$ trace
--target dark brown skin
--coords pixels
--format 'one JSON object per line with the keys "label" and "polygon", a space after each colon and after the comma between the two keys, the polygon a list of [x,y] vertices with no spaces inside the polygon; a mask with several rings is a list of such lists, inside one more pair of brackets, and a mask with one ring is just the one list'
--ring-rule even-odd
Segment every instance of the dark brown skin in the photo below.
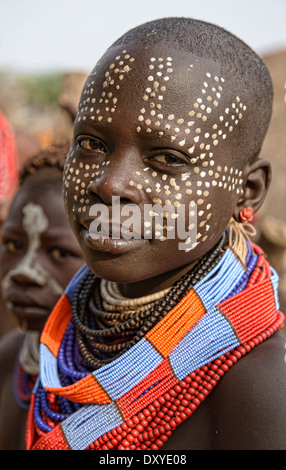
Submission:
{"label": "dark brown skin", "polygon": [[15,328],[16,325],[14,320],[10,315],[6,313],[5,303],[0,292],[0,300],[1,318],[0,337],[0,338],[14,328]]}
{"label": "dark brown skin", "polygon": [[[57,190],[42,190],[41,194],[36,194],[27,188],[19,191],[10,209],[7,219],[4,223],[2,233],[3,241],[0,253],[0,261],[2,270],[1,281],[21,261],[27,252],[29,243],[28,236],[22,224],[23,215],[22,210],[28,203],[32,202],[41,206],[47,216],[49,223],[48,227],[41,235],[41,242],[32,263],[38,263],[64,288],[75,273],[83,264],[82,253],[75,237],[66,219],[61,192]],[[14,397],[13,388],[14,369],[19,352],[27,330],[22,328],[13,330],[3,337],[0,342],[0,450],[18,450],[26,448],[24,439],[27,415],[26,411],[20,408]],[[41,284],[27,275],[16,274],[11,276],[10,284],[4,289],[3,296],[5,300],[17,303],[9,304],[10,310],[7,309],[7,314],[14,316],[19,327],[24,324],[27,329],[41,332],[47,318],[59,297],[47,283]],[[21,306],[21,302],[28,304]]]}
{"label": "dark brown skin", "polygon": [[[126,252],[108,242],[94,245],[86,239],[90,220],[88,216],[91,205],[98,203],[104,204],[111,210],[112,196],[120,196],[122,204],[133,203],[143,208],[144,204],[151,203],[157,183],[162,185],[162,174],[170,181],[171,176],[181,183],[183,174],[187,172],[193,188],[202,175],[203,167],[200,160],[194,165],[189,158],[200,155],[198,148],[191,157],[188,149],[193,145],[196,136],[195,129],[199,127],[201,135],[205,136],[214,132],[214,126],[225,108],[230,107],[239,91],[232,90],[231,83],[224,82],[224,92],[218,107],[214,108],[206,121],[197,120],[183,145],[185,134],[180,126],[176,139],[170,139],[175,133],[173,128],[166,129],[171,113],[185,122],[196,118],[190,117],[189,112],[199,95],[207,72],[221,77],[219,64],[202,58],[191,57],[183,52],[168,49],[163,45],[152,47],[151,51],[138,49],[130,43],[110,49],[101,60],[95,74],[91,75],[85,87],[75,124],[73,148],[67,161],[65,187],[67,214],[84,253],[87,264],[98,276],[118,282],[124,294],[131,297],[150,293],[171,285],[219,240],[232,216],[238,221],[241,208],[252,207],[255,213],[263,202],[272,177],[269,161],[254,158],[247,161],[235,154],[235,139],[243,139],[239,124],[230,136],[212,149],[215,168],[224,167],[238,169],[242,174],[239,191],[228,191],[211,184],[204,206],[210,201],[212,205],[211,226],[206,238],[188,253],[178,250],[177,239],[164,241],[139,239]],[[285,338],[280,332],[275,335],[239,361],[225,376],[210,395],[187,421],[177,428],[163,449],[285,449],[286,424],[283,414],[285,403]],[[151,57],[169,57],[173,60],[167,90],[164,94],[160,128],[146,120],[149,114],[139,118],[149,107],[150,99],[143,100],[151,73],[149,66]],[[131,72],[121,76],[120,90],[111,87],[114,76],[110,72],[117,64],[114,58],[122,53],[124,48],[134,59]],[[82,212],[83,204],[78,196],[76,203],[74,196],[78,194],[77,183],[72,183],[72,174],[76,171],[80,181],[86,182],[84,174],[92,164],[98,164],[102,170],[104,161],[104,171],[87,183],[84,195],[86,207]],[[187,204],[192,200],[198,201],[198,195],[183,193],[180,202]],[[103,91],[112,93],[106,109],[102,104]],[[247,107],[241,119],[254,119]],[[116,105],[111,116],[110,109],[112,96],[116,96]],[[142,174],[145,169],[150,181],[145,186]],[[187,70],[190,64],[194,64],[191,77]],[[248,105],[246,96],[240,96],[244,104]],[[153,179],[149,176],[155,171],[157,175]],[[174,204],[174,193],[169,198]],[[147,186],[151,187],[151,193],[146,191]]]}

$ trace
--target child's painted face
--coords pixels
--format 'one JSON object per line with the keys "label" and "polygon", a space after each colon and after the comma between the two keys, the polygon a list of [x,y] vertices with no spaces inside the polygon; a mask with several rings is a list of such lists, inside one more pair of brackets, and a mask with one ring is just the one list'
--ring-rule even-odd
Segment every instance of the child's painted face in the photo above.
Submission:
{"label": "child's painted face", "polygon": [[66,219],[61,194],[57,192],[45,192],[40,196],[33,196],[30,190],[20,190],[13,203],[2,229],[2,244],[0,254],[1,278],[1,285],[4,299],[8,308],[16,318],[20,326],[33,330],[41,331],[48,316],[70,279],[83,263],[81,251],[77,241]]}
{"label": "child's painted face", "polygon": [[[210,250],[221,237],[231,217],[238,198],[242,191],[243,176],[242,169],[233,165],[231,141],[246,111],[246,106],[220,73],[220,66],[212,61],[204,60],[161,48],[151,53],[122,46],[110,50],[97,65],[85,85],[75,122],[74,142],[66,164],[64,180],[64,191],[67,214],[84,252],[88,265],[98,276],[124,283],[134,282],[182,269]],[[127,240],[123,238],[112,239],[110,232],[96,239],[90,236],[90,224],[94,218],[94,204],[102,204],[108,208],[107,216],[111,225],[113,196],[119,197],[121,210],[132,204],[140,208],[141,218],[140,238]],[[152,224],[152,216],[156,218],[155,209],[151,215],[151,222],[144,217],[144,208],[148,204],[171,207],[175,214],[164,213],[163,224]],[[167,217],[182,221],[184,216],[185,233],[179,237],[175,228],[168,227]],[[196,234],[190,231],[195,220]],[[184,242],[183,248],[179,249],[179,242]],[[173,229],[175,237],[169,236]]]}

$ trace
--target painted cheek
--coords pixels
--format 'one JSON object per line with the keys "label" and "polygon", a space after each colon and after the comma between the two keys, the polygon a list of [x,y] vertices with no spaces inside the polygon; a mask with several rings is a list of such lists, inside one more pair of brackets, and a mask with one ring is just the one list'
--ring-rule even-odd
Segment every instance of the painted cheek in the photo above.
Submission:
{"label": "painted cheek", "polygon": [[[185,223],[186,219],[192,225],[198,213],[194,210],[195,201],[192,197],[191,181],[189,181],[190,173],[186,173],[178,177],[171,176],[164,173],[159,173],[147,167],[142,172],[138,171],[134,172],[134,177],[129,182],[130,185],[145,193],[143,199],[153,206],[148,213],[153,219],[152,223],[150,220],[144,222],[146,236],[150,235],[153,227],[153,233],[156,239],[163,241],[169,238],[173,238],[175,231],[177,234],[179,224],[183,223],[183,231],[187,229],[188,231],[194,228]],[[157,223],[156,222],[160,208],[163,212],[164,216],[163,222]],[[188,232],[186,238],[190,244],[190,233]],[[187,211],[184,210],[186,205]]]}
{"label": "painted cheek", "polygon": [[96,183],[104,174],[105,168],[110,164],[110,160],[105,160],[98,164],[92,163],[90,164],[77,161],[74,157],[74,151],[71,151],[65,166],[63,185],[64,187],[64,199],[66,211],[69,217],[76,221],[76,214],[88,212],[91,203],[88,192],[88,187],[90,183]]}
{"label": "painted cheek", "polygon": [[[177,177],[155,171],[147,167],[140,171],[134,171],[133,175],[129,181],[129,185],[136,188],[144,194],[144,200],[154,205],[158,205],[167,208],[172,206],[179,215],[177,215],[177,223],[181,223],[179,218],[184,214],[185,220],[185,224],[189,232],[185,240],[189,246],[184,250],[187,252],[196,247],[198,243],[206,241],[211,233],[211,221],[213,214],[213,205],[212,201],[220,200],[223,195],[229,198],[229,194],[237,191],[242,182],[241,173],[238,169],[217,166],[216,170],[199,167],[193,167],[192,171],[186,172]],[[166,233],[166,224],[162,227],[155,227],[155,235],[162,241],[169,237]],[[145,232],[148,236],[151,233],[150,222],[148,221],[148,225]],[[155,220],[158,211],[154,208],[151,212]],[[194,222],[196,225],[196,233],[194,236]],[[185,206],[185,211],[183,214],[181,206]]]}

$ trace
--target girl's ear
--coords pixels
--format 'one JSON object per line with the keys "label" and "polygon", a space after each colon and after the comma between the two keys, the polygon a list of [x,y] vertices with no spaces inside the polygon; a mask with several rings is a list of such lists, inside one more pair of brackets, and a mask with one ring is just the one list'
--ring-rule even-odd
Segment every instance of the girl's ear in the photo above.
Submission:
{"label": "girl's ear", "polygon": [[247,166],[243,174],[243,194],[240,195],[237,202],[233,216],[234,216],[235,220],[240,221],[239,215],[241,210],[246,207],[252,207],[254,213],[258,211],[262,204],[266,196],[271,180],[271,165],[269,161],[265,159],[260,158],[251,163]]}

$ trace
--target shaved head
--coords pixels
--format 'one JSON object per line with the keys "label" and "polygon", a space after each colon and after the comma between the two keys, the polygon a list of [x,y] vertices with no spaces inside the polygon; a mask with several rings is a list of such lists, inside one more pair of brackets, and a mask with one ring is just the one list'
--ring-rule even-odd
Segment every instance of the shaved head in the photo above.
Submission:
{"label": "shaved head", "polygon": [[247,107],[247,112],[244,119],[240,124],[240,132],[236,134],[237,139],[234,143],[233,153],[240,158],[244,157],[247,161],[251,161],[258,156],[269,124],[272,110],[273,91],[271,78],[267,68],[259,56],[247,45],[233,34],[218,26],[202,21],[189,18],[171,17],[148,22],[132,29],[119,38],[110,48],[120,45],[133,43],[142,45],[142,50],[152,50],[155,44],[161,43],[165,45],[203,58],[212,60],[220,64],[222,75],[231,87],[233,92],[238,94]]}

